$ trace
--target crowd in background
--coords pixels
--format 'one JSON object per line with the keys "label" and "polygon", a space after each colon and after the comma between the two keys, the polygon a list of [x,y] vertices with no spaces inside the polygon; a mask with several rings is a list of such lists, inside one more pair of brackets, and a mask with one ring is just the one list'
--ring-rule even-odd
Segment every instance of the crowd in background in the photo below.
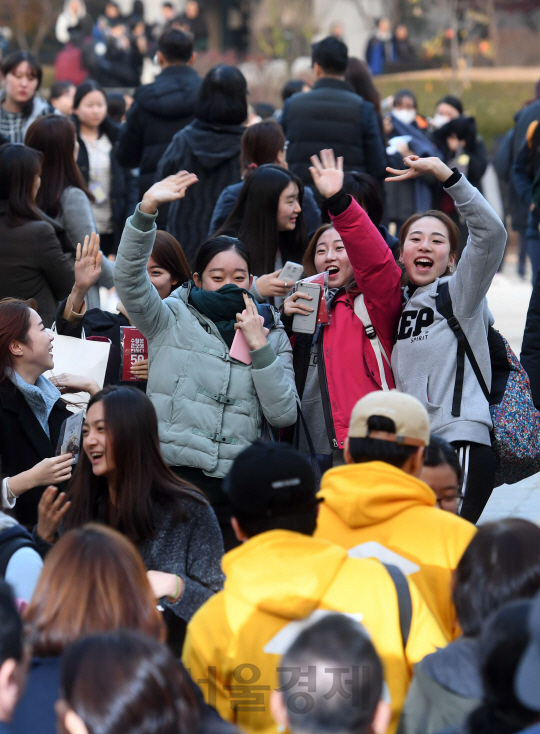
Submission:
{"label": "crowd in background", "polygon": [[[191,0],[180,17],[164,2],[161,22],[149,27],[139,7],[126,19],[112,0],[94,24],[81,0],[69,0],[57,22],[56,35],[66,45],[56,67],[82,71],[83,78],[62,76],[41,98],[42,66],[29,52],[16,51],[2,59],[0,109],[0,572],[0,729],[24,734],[82,734],[209,734],[259,733],[336,734],[536,733],[540,719],[540,529],[532,522],[510,518],[476,527],[494,487],[511,480],[525,452],[532,456],[526,477],[539,468],[540,396],[539,101],[522,108],[494,163],[510,187],[509,206],[521,244],[520,275],[529,255],[534,285],[520,362],[495,329],[486,296],[506,254],[507,232],[489,197],[487,147],[459,98],[446,94],[432,110],[419,110],[414,92],[403,87],[383,104],[371,74],[411,52],[404,32],[382,20],[363,63],[335,34],[312,46],[313,85],[293,78],[283,87],[283,109],[250,105],[247,80],[237,67],[218,63],[201,78],[194,68],[196,50],[205,47],[208,31],[200,7]],[[125,333],[134,327],[147,352],[126,368]],[[102,376],[89,372],[90,351],[98,342],[108,350]],[[138,87],[144,58],[153,55],[160,72],[154,82]],[[75,370],[59,373],[54,360],[68,349],[75,353]],[[104,87],[137,87],[129,99]],[[511,410],[520,429],[501,430]]]}

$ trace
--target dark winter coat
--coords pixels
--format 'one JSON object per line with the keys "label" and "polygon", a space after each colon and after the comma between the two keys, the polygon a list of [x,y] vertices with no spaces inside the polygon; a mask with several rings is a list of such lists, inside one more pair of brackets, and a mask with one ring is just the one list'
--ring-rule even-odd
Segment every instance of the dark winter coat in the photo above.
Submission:
{"label": "dark winter coat", "polygon": [[281,122],[288,140],[287,158],[289,169],[301,178],[305,185],[314,186],[309,169],[311,157],[326,148],[332,148],[336,156],[344,156],[344,170],[368,173],[381,180],[385,175],[386,159],[384,146],[374,106],[355,93],[347,82],[339,79],[323,77],[317,81],[310,92],[294,95],[286,101]]}
{"label": "dark winter coat", "polygon": [[37,310],[47,328],[53,324],[58,301],[67,296],[71,290],[74,280],[74,260],[75,252],[64,231],[56,222],[42,213],[43,220],[29,220],[20,226],[12,227],[6,223],[7,201],[0,200],[0,298],[15,297],[26,299],[32,298],[36,300],[38,306]]}
{"label": "dark winter coat", "polygon": [[153,83],[138,87],[134,96],[134,102],[128,113],[125,125],[121,128],[117,150],[118,163],[128,168],[139,168],[139,199],[156,180],[155,176],[159,161],[176,133],[192,121],[195,104],[201,83],[201,79],[191,65],[183,64],[168,66],[162,71]]}
{"label": "dark winter coat", "polygon": [[191,267],[193,267],[195,255],[199,247],[206,239],[213,211],[218,198],[224,188],[240,179],[239,155],[241,138],[245,128],[240,125],[229,126],[223,125],[213,125],[196,119],[176,134],[164,154],[158,166],[157,181],[184,169],[197,175],[199,181],[188,189],[184,198],[172,203],[169,208],[167,224],[167,229],[180,243]]}
{"label": "dark winter coat", "polygon": [[509,205],[513,229],[520,231],[526,230],[529,213],[528,206],[519,195],[514,185],[512,177],[512,167],[525,141],[527,131],[531,122],[540,119],[540,100],[536,100],[514,115],[515,125],[507,141],[505,137],[501,149],[506,141],[505,149],[501,150],[501,158],[504,156],[504,161],[500,161],[501,165],[497,167],[497,158],[495,162],[499,175],[510,182],[510,201]]}
{"label": "dark winter coat", "polygon": [[[111,153],[111,190],[110,194],[112,209],[113,231],[115,246],[119,243],[126,219],[130,216],[139,200],[137,179],[129,169],[123,167],[119,162],[116,152],[116,145],[120,129],[119,125],[107,117],[100,128],[100,135],[105,134],[109,139],[113,147]],[[88,185],[90,173],[88,152],[85,144],[79,133],[79,125],[77,115],[72,115],[71,120],[75,124],[79,146],[79,151],[77,159],[77,163],[86,182]]]}
{"label": "dark winter coat", "polygon": [[[28,470],[44,459],[55,456],[61,427],[64,420],[72,414],[67,408],[65,402],[59,399],[50,413],[49,422],[50,438],[48,437],[22,394],[10,380],[7,378],[0,382],[0,459],[3,475],[9,477]],[[15,517],[24,526],[33,528],[37,521],[37,507],[45,486],[30,489],[18,498],[14,510]]]}
{"label": "dark winter coat", "polygon": [[[222,226],[233,209],[243,186],[243,180],[225,188],[220,195],[214,209],[208,233],[209,237]],[[314,232],[321,224],[321,212],[311,188],[307,187],[304,190],[304,199],[302,209],[306,225],[306,229],[308,233]]]}
{"label": "dark winter coat", "polygon": [[521,362],[529,377],[530,381],[533,400],[536,408],[540,411],[540,278],[537,278],[532,293],[528,310],[520,358]]}
{"label": "dark winter coat", "polygon": [[450,121],[431,134],[431,139],[443,156],[443,160],[448,164],[455,156],[455,152],[450,150],[447,143],[447,138],[454,134],[461,140],[465,141],[464,153],[469,156],[469,161],[466,176],[470,183],[481,190],[481,180],[487,168],[488,159],[484,141],[477,131],[476,123],[474,118],[463,115]]}

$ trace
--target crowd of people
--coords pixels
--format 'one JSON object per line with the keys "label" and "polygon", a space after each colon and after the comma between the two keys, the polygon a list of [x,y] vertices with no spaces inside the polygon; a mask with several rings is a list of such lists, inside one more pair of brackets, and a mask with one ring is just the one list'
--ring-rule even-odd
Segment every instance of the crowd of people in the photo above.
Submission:
{"label": "crowd of people", "polygon": [[[508,231],[481,191],[488,155],[475,123],[455,96],[443,96],[430,119],[421,116],[413,91],[400,89],[385,116],[368,68],[334,35],[313,44],[314,86],[289,82],[280,114],[249,124],[248,85],[239,68],[219,63],[201,79],[193,67],[197,35],[168,22],[156,42],[160,76],[136,90],[127,118],[96,78],[55,84],[48,103],[39,96],[42,67],[28,52],[17,51],[3,60],[0,106],[0,456],[0,729],[13,734],[164,734],[278,734],[435,734],[444,730],[469,734],[536,734],[540,715],[540,529],[531,521],[512,518],[476,526],[495,486],[540,469],[540,280],[536,278],[523,345],[523,367],[495,330],[486,295],[504,257]],[[517,191],[525,170],[533,203],[537,194],[538,101],[521,112],[509,143]],[[110,34],[123,23],[109,1],[103,22],[89,23],[82,0],[71,0],[56,28],[69,42],[77,33]],[[100,377],[90,364],[89,346],[106,350]],[[73,371],[59,371],[65,349],[75,356]],[[522,229],[535,275],[535,241]],[[115,313],[104,307],[114,288],[119,300]],[[537,228],[534,206],[524,227]],[[135,353],[125,335],[135,330]]]}

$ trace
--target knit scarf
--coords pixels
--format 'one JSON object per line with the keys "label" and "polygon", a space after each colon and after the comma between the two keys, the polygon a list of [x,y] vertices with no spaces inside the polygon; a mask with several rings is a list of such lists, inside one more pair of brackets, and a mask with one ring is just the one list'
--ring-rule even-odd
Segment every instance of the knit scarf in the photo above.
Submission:
{"label": "knit scarf", "polygon": [[50,439],[50,432],[48,422],[49,417],[53,407],[61,396],[60,391],[47,379],[41,374],[34,385],[27,383],[16,371],[12,370],[9,375],[10,379],[20,391],[48,437]]}
{"label": "knit scarf", "polygon": [[[192,284],[189,296],[189,303],[200,313],[212,321],[215,325],[226,344],[230,349],[235,333],[236,314],[245,310],[244,293],[251,297],[248,291],[233,284],[226,284],[216,291],[210,291],[199,288]],[[259,306],[255,304],[260,312]]]}

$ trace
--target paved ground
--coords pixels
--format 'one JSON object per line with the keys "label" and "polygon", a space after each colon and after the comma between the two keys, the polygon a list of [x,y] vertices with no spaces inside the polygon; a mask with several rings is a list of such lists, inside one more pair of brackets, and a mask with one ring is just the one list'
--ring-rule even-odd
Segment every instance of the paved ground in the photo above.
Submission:
{"label": "paved ground", "polygon": [[[517,276],[515,257],[510,256],[501,274],[496,276],[488,295],[489,304],[495,319],[495,325],[507,339],[518,356],[519,356],[526,315],[531,292],[530,278],[525,281]],[[515,485],[504,485],[494,490],[479,522],[499,519],[510,515],[526,518],[540,523],[540,473]]]}

